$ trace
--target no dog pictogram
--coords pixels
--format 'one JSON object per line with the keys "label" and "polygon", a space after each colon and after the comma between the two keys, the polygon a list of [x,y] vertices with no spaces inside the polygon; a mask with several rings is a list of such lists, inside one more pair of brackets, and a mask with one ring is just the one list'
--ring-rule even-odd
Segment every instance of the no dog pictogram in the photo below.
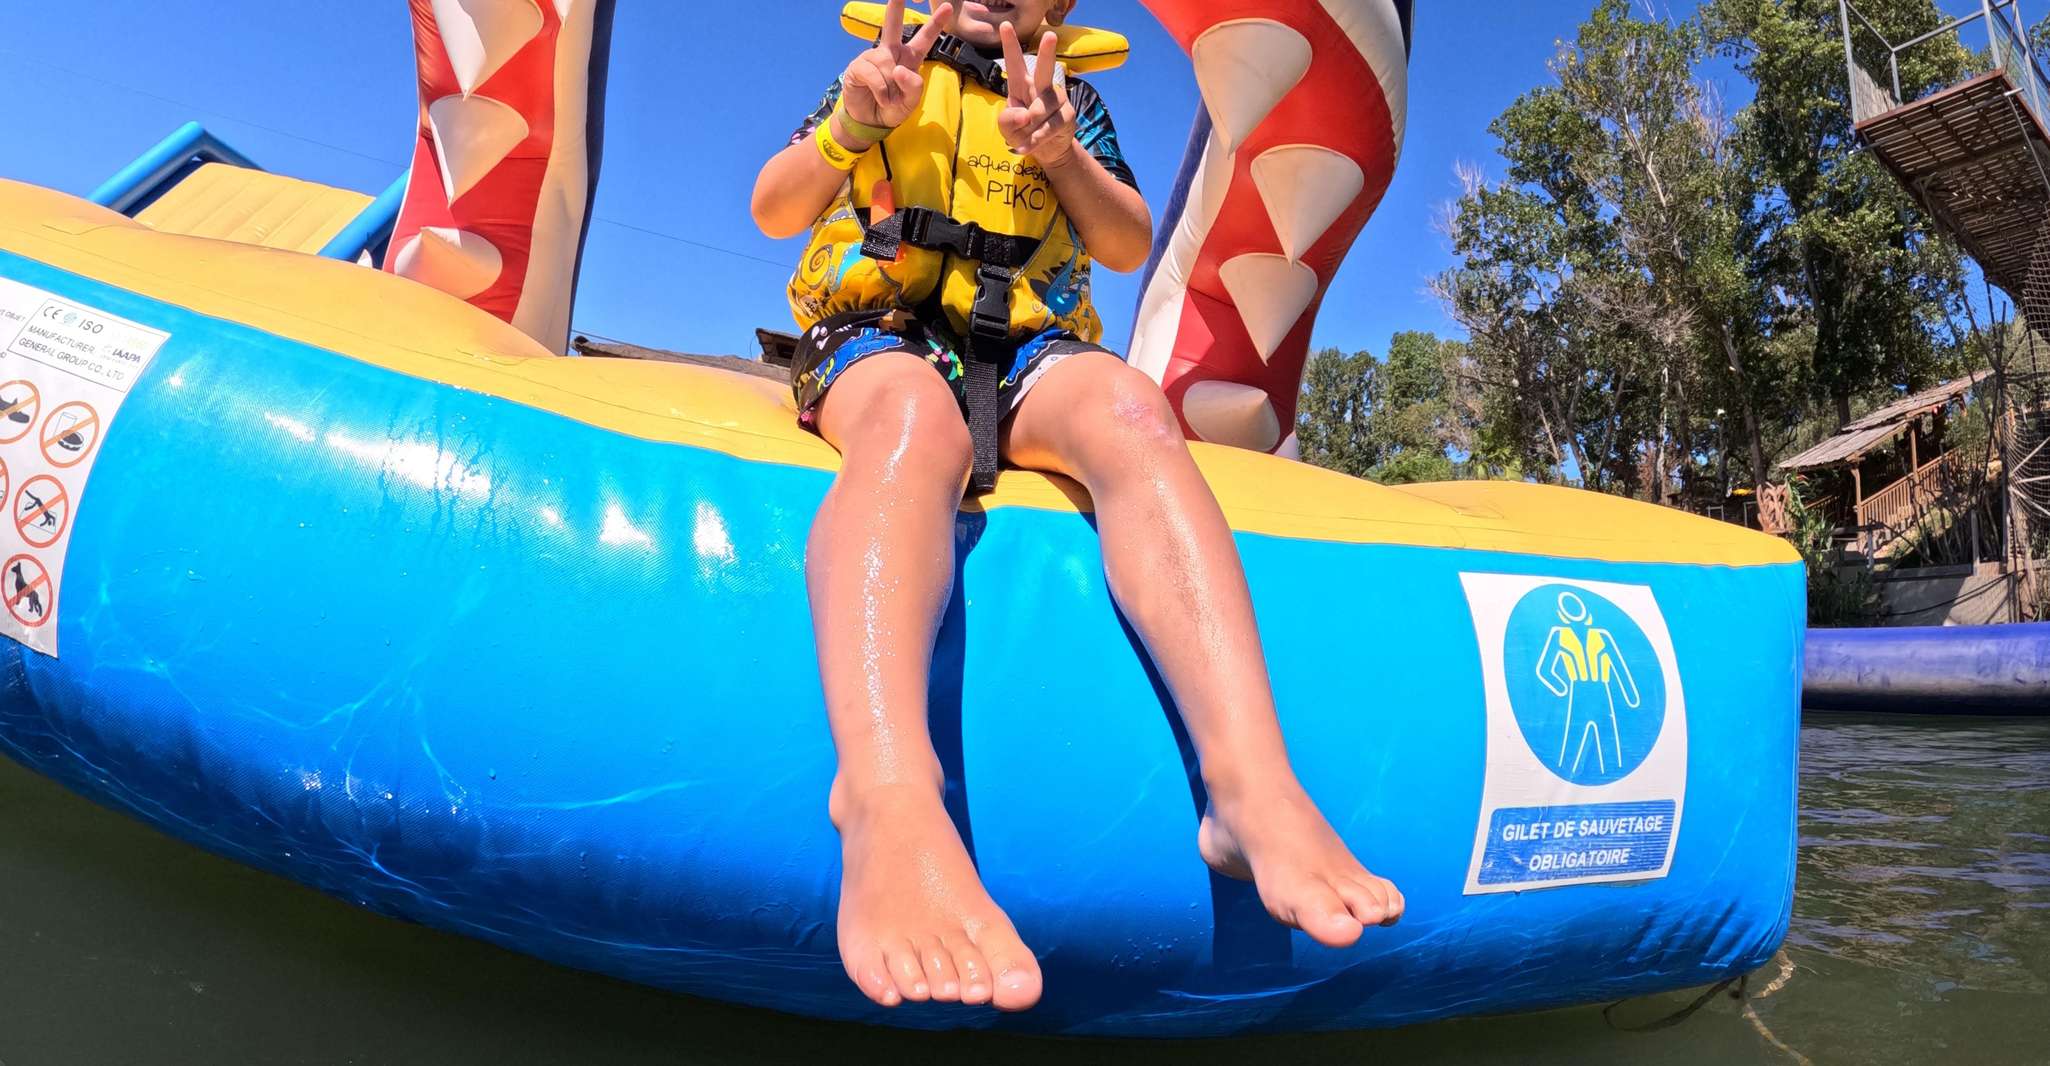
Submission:
{"label": "no dog pictogram", "polygon": [[96,411],[84,402],[75,400],[63,404],[53,410],[40,432],[42,452],[51,465],[61,468],[73,467],[91,454],[100,432],[100,419]]}
{"label": "no dog pictogram", "polygon": [[50,583],[48,571],[41,562],[26,554],[19,554],[9,559],[0,577],[0,590],[3,590],[7,609],[14,619],[29,628],[37,628],[44,624],[52,614],[54,593]]}
{"label": "no dog pictogram", "polygon": [[39,475],[24,482],[13,505],[14,522],[23,541],[33,548],[48,548],[62,536],[67,526],[70,504],[67,489],[54,478],[47,475]]}
{"label": "no dog pictogram", "polygon": [[13,380],[0,385],[0,444],[12,443],[27,435],[40,409],[40,392],[34,384],[26,380]]}

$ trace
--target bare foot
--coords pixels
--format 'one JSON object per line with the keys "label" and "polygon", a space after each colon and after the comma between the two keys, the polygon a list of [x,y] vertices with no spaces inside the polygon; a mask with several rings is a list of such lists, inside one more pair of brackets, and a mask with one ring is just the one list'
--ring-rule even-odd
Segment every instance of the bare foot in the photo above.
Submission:
{"label": "bare foot", "polygon": [[882,1006],[893,1007],[906,1000],[993,1004],[1001,1010],[1022,1011],[1038,1002],[1043,984],[1036,959],[985,889],[938,795],[913,787],[880,788],[856,799],[836,785],[831,810],[843,841],[843,877],[838,918],[839,949],[846,972],[864,994]]}
{"label": "bare foot", "polygon": [[1392,883],[1365,870],[1296,782],[1289,780],[1286,786],[1221,798],[1215,792],[1199,828],[1198,847],[1205,862],[1224,876],[1253,881],[1267,910],[1279,923],[1302,930],[1321,945],[1343,948],[1355,943],[1366,926],[1394,924],[1404,912],[1404,898]]}

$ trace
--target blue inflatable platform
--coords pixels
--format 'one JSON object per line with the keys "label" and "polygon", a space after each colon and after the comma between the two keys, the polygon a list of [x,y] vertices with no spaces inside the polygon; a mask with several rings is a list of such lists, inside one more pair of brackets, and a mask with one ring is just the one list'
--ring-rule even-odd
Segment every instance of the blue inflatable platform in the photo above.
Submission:
{"label": "blue inflatable platform", "polygon": [[838,847],[824,804],[834,765],[814,668],[801,561],[809,522],[832,477],[832,451],[795,427],[779,386],[699,367],[554,357],[495,319],[409,281],[327,259],[156,232],[62,194],[0,181],[0,453],[12,515],[0,591],[0,753],[193,844],[389,914],[639,983],[811,1015],[919,1027],[1006,1026],[1058,1033],[1175,1036],[1375,1026],[1594,1001],[1712,982],[1767,961],[1787,929],[1794,877],[1795,767],[1804,612],[1801,564],[1778,539],[1627,500],[1523,483],[1378,487],[1261,454],[1197,447],[1244,554],[1290,749],[1305,784],[1351,847],[1408,894],[1407,918],[1334,952],[1271,922],[1247,885],[1212,877],[1195,852],[1200,799],[1170,705],[1108,597],[1086,499],[1073,485],[1016,472],[959,517],[957,594],[935,657],[932,715],[954,814],[990,887],[1045,963],[1046,1000],[1030,1013],[874,1008],[848,983],[834,954]]}
{"label": "blue inflatable platform", "polygon": [[1803,704],[1818,710],[1905,712],[1925,714],[2050,714],[2050,622],[1988,626],[1827,629],[1811,631],[1807,645]]}

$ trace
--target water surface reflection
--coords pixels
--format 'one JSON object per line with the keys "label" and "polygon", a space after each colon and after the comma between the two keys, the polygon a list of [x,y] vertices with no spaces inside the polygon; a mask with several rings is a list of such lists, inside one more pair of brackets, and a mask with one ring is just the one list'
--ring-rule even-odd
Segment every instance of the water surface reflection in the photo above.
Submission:
{"label": "water surface reflection", "polygon": [[[990,1035],[917,1035],[822,1023],[691,1000],[553,967],[479,943],[379,918],[163,838],[0,759],[0,1061],[12,1066],[259,1063],[583,1064],[928,1061],[1198,1066],[1213,1062],[1357,1063],[1391,1057],[1418,1063],[2050,1063],[2050,722],[1811,716],[1803,730],[1801,867],[1794,924],[1782,957],[1751,980],[1743,1001],[1719,996],[1682,1024],[1647,1034],[1617,1031],[1596,1008],[1453,1022],[1393,1032],[1167,1044],[1049,1041]],[[1658,1020],[1693,998],[1679,993],[1623,1004],[1613,1017],[1626,1025]]]}

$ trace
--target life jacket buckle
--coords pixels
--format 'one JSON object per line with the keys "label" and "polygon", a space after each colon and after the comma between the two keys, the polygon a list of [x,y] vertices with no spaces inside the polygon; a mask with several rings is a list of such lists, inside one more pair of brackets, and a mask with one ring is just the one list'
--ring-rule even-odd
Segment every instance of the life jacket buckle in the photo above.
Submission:
{"label": "life jacket buckle", "polygon": [[901,211],[901,241],[912,246],[945,253],[964,260],[978,263],[989,257],[992,236],[976,222],[963,223],[941,213],[927,208],[912,208]]}
{"label": "life jacket buckle", "polygon": [[903,241],[896,226],[886,219],[884,223],[870,227],[865,232],[860,252],[866,257],[887,263],[898,261]]}
{"label": "life jacket buckle", "polygon": [[936,213],[926,208],[912,208],[900,212],[903,217],[901,239],[914,247],[930,249],[932,245],[930,232]]}
{"label": "life jacket buckle", "polygon": [[[949,34],[942,34],[928,54],[928,58],[945,62],[993,92],[1002,95],[1008,92],[1007,82],[1000,61],[982,55],[964,40]],[[916,27],[906,26],[904,31],[906,43],[917,33]]]}
{"label": "life jacket buckle", "polygon": [[1009,337],[1011,329],[1011,290],[1015,282],[1014,273],[986,262],[977,266],[975,298],[968,317],[971,337],[971,349],[985,349],[985,342],[1000,342]]}

